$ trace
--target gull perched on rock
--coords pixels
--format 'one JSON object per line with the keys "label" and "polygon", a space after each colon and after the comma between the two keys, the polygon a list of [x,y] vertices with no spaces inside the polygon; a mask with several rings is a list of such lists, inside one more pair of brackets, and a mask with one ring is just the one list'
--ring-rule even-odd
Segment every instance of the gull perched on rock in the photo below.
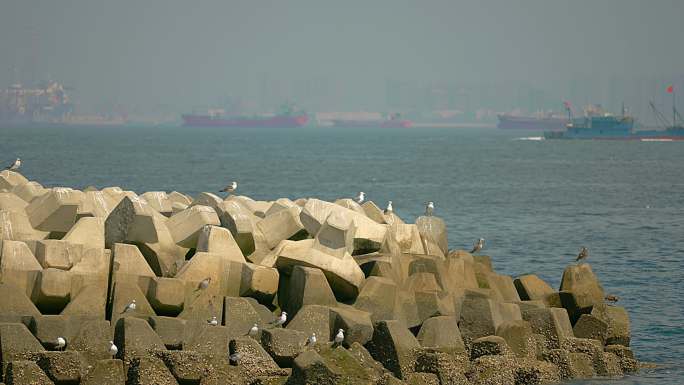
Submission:
{"label": "gull perched on rock", "polygon": [[479,240],[475,243],[473,248],[470,253],[472,254],[482,250],[485,244],[485,240],[483,238],[479,238]]}
{"label": "gull perched on rock", "polygon": [[114,357],[118,353],[118,349],[116,345],[112,342],[114,341],[109,341],[109,349],[108,351],[110,356]]}
{"label": "gull perched on rock", "polygon": [[236,190],[238,185],[236,181],[233,181],[225,187],[222,189],[218,191],[220,192],[225,192],[232,193]]}
{"label": "gull perched on rock", "polygon": [[136,304],[136,300],[134,298],[130,303],[126,305],[126,306],[121,313],[125,313],[131,311],[135,311],[137,306]]}
{"label": "gull perched on rock", "polygon": [[206,290],[211,282],[211,277],[208,277],[204,279],[198,284],[198,286],[196,290]]}
{"label": "gull perched on rock", "polygon": [[431,201],[427,203],[425,213],[426,216],[432,216],[435,207],[433,202]]}
{"label": "gull perched on rock", "polygon": [[315,333],[312,333],[312,334],[307,340],[306,344],[309,345],[315,345],[317,341],[317,338]]}
{"label": "gull perched on rock", "polygon": [[248,333],[248,336],[253,337],[257,336],[259,329],[257,323],[254,323],[254,324],[250,329]]}
{"label": "gull perched on rock", "polygon": [[66,340],[62,337],[57,337],[55,346],[57,350],[64,350],[64,349],[66,345]]}
{"label": "gull perched on rock", "polygon": [[365,194],[362,190],[361,192],[359,192],[357,196],[354,200],[359,204],[363,203],[363,202],[365,199]]}
{"label": "gull perched on rock", "polygon": [[615,303],[619,301],[619,297],[614,295],[606,295],[605,298],[606,301],[613,303]]}
{"label": "gull perched on rock", "polygon": [[218,321],[216,316],[213,316],[211,320],[208,321],[208,323],[212,326],[216,326],[218,325]]}
{"label": "gull perched on rock", "polygon": [[344,335],[344,330],[342,329],[338,329],[338,331],[334,338],[334,344],[337,345],[341,344],[344,340],[345,336]]}
{"label": "gull perched on rock", "polygon": [[282,326],[287,320],[287,313],[283,311],[279,317],[274,321],[275,326]]}
{"label": "gull perched on rock", "polygon": [[13,171],[19,169],[21,165],[21,161],[20,158],[16,158],[16,160],[10,165],[5,168],[5,170],[8,170]]}
{"label": "gull perched on rock", "polygon": [[229,362],[233,365],[238,365],[240,360],[242,356],[242,354],[238,352],[236,352],[229,355]]}
{"label": "gull perched on rock", "polygon": [[584,259],[588,258],[589,255],[588,250],[586,247],[581,247],[580,251],[576,259],[576,261],[584,260]]}
{"label": "gull perched on rock", "polygon": [[389,200],[387,206],[385,210],[385,214],[388,214],[393,213],[393,209],[392,202],[393,201]]}

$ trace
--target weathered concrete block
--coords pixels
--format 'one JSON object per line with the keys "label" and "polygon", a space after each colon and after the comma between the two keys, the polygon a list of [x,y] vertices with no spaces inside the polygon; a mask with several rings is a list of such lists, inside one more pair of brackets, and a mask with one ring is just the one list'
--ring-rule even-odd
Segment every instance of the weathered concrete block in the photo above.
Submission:
{"label": "weathered concrete block", "polygon": [[158,335],[167,349],[177,350],[181,348],[185,338],[187,323],[188,321],[184,319],[175,317],[157,316],[149,316],[148,322],[157,335]]}
{"label": "weathered concrete block", "polygon": [[514,284],[518,292],[520,299],[524,301],[535,300],[544,300],[546,296],[554,292],[554,291],[545,281],[541,280],[538,276],[530,274],[531,275],[524,275],[519,277],[514,280]]}
{"label": "weathered concrete block", "polygon": [[66,188],[54,188],[48,192],[34,200],[26,207],[26,213],[33,228],[43,231],[62,232],[68,232],[75,222],[77,210],[80,203],[80,192]]}
{"label": "weathered concrete block", "polygon": [[270,249],[275,248],[281,241],[286,239],[299,240],[306,238],[308,234],[303,225],[299,217],[300,209],[295,207],[291,207],[270,215],[259,221],[256,225],[263,234]]}
{"label": "weathered concrete block", "polygon": [[546,339],[548,349],[558,349],[565,338],[573,337],[572,329],[565,309],[557,308],[546,308],[542,309],[533,309],[525,310],[522,314],[524,320],[529,322],[534,333],[543,335]]}
{"label": "weathered concrete block", "polygon": [[30,299],[26,296],[21,288],[11,283],[0,283],[0,314],[7,316],[13,315],[18,317],[23,316],[38,316],[41,314]]}
{"label": "weathered concrete block", "polygon": [[38,352],[34,358],[39,366],[48,376],[52,380],[57,384],[62,384],[79,383],[81,379],[81,364],[79,354],[73,351],[58,352],[50,351],[48,352]]}
{"label": "weathered concrete block", "polygon": [[161,218],[165,218],[153,209],[144,199],[136,196],[131,197],[125,196],[110,213],[105,222],[105,244],[107,248],[111,248],[115,243],[124,243],[124,241],[146,243],[155,243],[159,241],[157,231],[153,219],[156,216]]}
{"label": "weathered concrete block", "polygon": [[463,301],[459,325],[463,337],[467,345],[471,341],[478,338],[496,334],[496,328],[504,321],[521,319],[520,311],[517,305],[511,304],[498,303],[486,298],[481,297],[469,292],[465,297]]}
{"label": "weathered concrete block", "polygon": [[125,385],[126,378],[122,361],[115,359],[104,359],[95,362],[93,367],[82,379],[81,385]]}
{"label": "weathered concrete block", "polygon": [[504,338],[507,344],[516,355],[521,358],[536,358],[536,348],[531,325],[526,321],[517,320],[519,321],[505,321],[498,326],[496,330],[496,335]]}
{"label": "weathered concrete block", "polygon": [[[313,305],[303,305],[296,313],[288,324],[287,329],[295,330],[304,333],[307,337],[315,333],[318,341],[323,342],[331,341],[331,330],[333,330],[335,318],[335,314],[331,314],[331,310],[329,306]],[[287,313],[290,314],[295,314],[295,313]]]}
{"label": "weathered concrete block", "polygon": [[513,302],[520,301],[519,296],[514,284],[513,280],[510,276],[502,275],[494,273],[490,273],[486,275],[486,279],[489,287],[493,290],[497,292],[504,302]]}
{"label": "weathered concrete block", "polygon": [[531,359],[528,358],[517,361],[517,365],[515,371],[516,384],[528,384],[532,385],[537,384],[553,384],[558,383],[561,381],[558,367],[553,363]]}
{"label": "weathered concrete block", "polygon": [[242,374],[245,378],[253,378],[265,376],[287,376],[289,372],[278,367],[278,366],[260,344],[257,340],[247,337],[241,337],[230,340],[229,350],[231,354],[240,354],[241,358],[239,367]]}
{"label": "weathered concrete block", "polygon": [[141,276],[154,277],[156,276],[154,272],[150,267],[138,248],[134,245],[119,243],[113,244],[113,280],[118,281],[126,276]]}
{"label": "weathered concrete block", "polygon": [[27,216],[23,213],[4,210],[0,210],[0,240],[10,240],[23,241],[38,240],[47,238],[50,232],[36,230],[31,225]]}
{"label": "weathered concrete block", "polygon": [[82,359],[86,362],[91,365],[100,360],[104,360],[112,358],[109,352],[109,341],[113,341],[112,334],[112,329],[109,321],[102,319],[84,319],[76,325],[66,325],[72,331],[71,335],[67,341],[67,349],[79,352]]}
{"label": "weathered concrete block", "polygon": [[264,348],[280,367],[292,367],[294,358],[303,351],[308,335],[298,331],[280,328],[264,329],[261,336],[261,343]]}
{"label": "weathered concrete block", "polygon": [[372,320],[376,322],[380,320],[395,319],[395,300],[397,289],[395,283],[389,279],[381,277],[369,277],[364,283],[354,305],[358,309],[370,313]]}
{"label": "weathered concrete block", "polygon": [[169,199],[168,195],[163,191],[152,191],[141,194],[141,198],[145,199],[152,208],[158,212],[166,216],[170,216],[172,209],[172,205],[173,201]]}
{"label": "weathered concrete block", "polygon": [[446,224],[441,218],[433,216],[421,216],[416,219],[416,224],[418,228],[426,255],[446,256],[448,253],[448,241],[447,237]]}
{"label": "weathered concrete block", "polygon": [[215,326],[209,325],[206,321],[200,320],[188,322],[186,329],[186,337],[183,343],[183,350],[189,351],[193,351],[218,357],[228,357],[228,345],[230,338],[227,327],[221,326]]}
{"label": "weathered concrete block", "polygon": [[208,225],[203,228],[198,237],[196,251],[199,252],[205,252],[217,254],[222,256],[229,260],[240,262],[246,262],[241,250],[228,229],[216,226]]}
{"label": "weathered concrete block", "polygon": [[118,202],[111,196],[102,192],[103,191],[92,190],[94,191],[85,191],[83,195],[77,211],[77,221],[85,217],[93,217],[106,219],[110,212],[111,212]]}
{"label": "weathered concrete block", "polygon": [[277,269],[249,263],[234,262],[230,262],[231,270],[238,264],[241,273],[240,278],[240,286],[239,295],[254,298],[263,303],[271,303],[279,288],[279,280],[280,276]]}
{"label": "weathered concrete block", "polygon": [[615,345],[617,344],[629,347],[631,339],[631,330],[629,316],[627,312],[623,307],[602,304],[594,307],[591,314],[597,318],[606,322],[608,326],[606,339],[605,343],[608,345]]}
{"label": "weathered concrete block", "polygon": [[466,350],[458,326],[458,318],[451,316],[439,316],[427,319],[423,324],[417,336],[418,340],[423,347],[428,347],[436,349],[452,355],[465,354]]}
{"label": "weathered concrete block", "polygon": [[37,182],[31,181],[24,184],[14,186],[11,190],[11,192],[23,200],[28,203],[48,192],[49,191]]}
{"label": "weathered concrete block", "polygon": [[603,344],[605,344],[607,335],[608,324],[602,320],[594,316],[583,313],[573,328],[574,336],[580,338],[586,338],[598,340]]}
{"label": "weathered concrete block", "polygon": [[511,356],[514,354],[506,342],[504,338],[497,336],[488,336],[482,337],[473,340],[470,351],[471,361],[473,361],[482,356]]}
{"label": "weathered concrete block", "polygon": [[153,350],[166,350],[165,346],[159,337],[145,320],[131,317],[126,317],[118,320],[115,326],[114,337],[114,342],[119,350],[119,356],[126,361],[133,359],[135,357],[147,357]]}
{"label": "weathered concrete block", "polygon": [[178,383],[166,366],[162,360],[156,357],[141,356],[130,359],[128,364],[127,381],[136,384],[148,384],[171,385],[178,385]]}
{"label": "weathered concrete block", "polygon": [[180,246],[190,248],[196,248],[198,237],[204,226],[208,225],[212,225],[216,226],[220,225],[220,221],[215,211],[210,206],[195,205],[173,216],[168,220],[167,225],[173,238],[174,242]]}
{"label": "weathered concrete block", "polygon": [[8,384],[19,385],[54,385],[54,384],[35,362],[22,360],[16,360],[8,363],[6,371],[5,379]]}
{"label": "weathered concrete block", "polygon": [[0,210],[3,210],[13,212],[21,212],[23,213],[28,203],[15,194],[7,192],[0,192]]}
{"label": "weathered concrete block", "polygon": [[280,306],[290,314],[294,316],[304,305],[312,305],[335,306],[337,303],[333,293],[323,272],[318,269],[300,266],[294,266],[286,284],[281,285],[279,293]]}
{"label": "weathered concrete block", "polygon": [[365,201],[361,206],[366,216],[377,223],[382,224],[386,224],[385,215],[383,211],[372,201]]}
{"label": "weathered concrete block", "polygon": [[517,366],[514,358],[510,356],[498,355],[486,355],[478,358],[472,362],[468,377],[471,381],[473,385],[493,385],[516,384],[515,377]]}
{"label": "weathered concrete block", "polygon": [[105,249],[104,228],[104,219],[101,217],[84,217],[79,219],[76,223],[62,239],[64,241],[72,245],[80,244],[85,249],[95,248],[96,249]]}
{"label": "weathered concrete block", "polygon": [[8,373],[8,366],[12,361],[31,360],[34,354],[45,350],[29,331],[24,324],[16,323],[0,323],[0,349],[3,373]]}
{"label": "weathered concrete block", "polygon": [[11,191],[14,187],[23,185],[29,182],[23,175],[17,172],[9,170],[2,170],[0,173],[0,191]]}
{"label": "weathered concrete block", "polygon": [[236,297],[224,297],[224,304],[225,324],[228,329],[228,333],[231,339],[247,336],[253,325],[257,324],[259,329],[265,328],[270,320],[263,320],[257,311],[246,298]]}
{"label": "weathered concrete block", "polygon": [[63,240],[44,240],[36,242],[35,252],[36,258],[43,268],[52,268],[64,270],[69,270],[73,265],[82,259],[83,251],[83,245],[79,244],[73,244]]}
{"label": "weathered concrete block", "polygon": [[399,379],[406,379],[410,373],[414,372],[416,358],[415,350],[421,346],[418,341],[403,324],[398,321],[393,320],[376,322],[372,340],[366,346],[368,350],[375,360],[379,362]]}
{"label": "weathered concrete block", "polygon": [[0,243],[0,271],[4,272],[15,271],[39,271],[43,268],[37,260],[25,242],[5,240]]}
{"label": "weathered concrete block", "polygon": [[577,265],[571,265],[566,268],[563,273],[560,290],[564,290],[571,291],[574,295],[577,301],[577,305],[582,309],[590,309],[597,304],[603,304],[605,295],[604,291],[597,278],[594,274],[589,264],[584,263]]}
{"label": "weathered concrete block", "polygon": [[32,299],[36,306],[42,313],[49,314],[55,314],[61,312],[70,301],[71,291],[71,274],[67,271],[52,268],[48,268],[40,272],[39,278],[36,286],[33,292]]}
{"label": "weathered concrete block", "polygon": [[393,234],[394,238],[398,244],[402,253],[413,254],[425,254],[425,252],[418,228],[415,224],[395,224],[390,227],[388,231]]}
{"label": "weathered concrete block", "polygon": [[358,310],[352,307],[341,305],[331,309],[331,313],[334,318],[334,326],[332,329],[333,332],[340,329],[344,329],[345,337],[344,344],[351,346],[355,343],[363,345],[372,339],[374,327],[369,313],[364,311]]}
{"label": "weathered concrete block", "polygon": [[155,277],[152,281],[149,289],[147,293],[147,299],[157,314],[162,315],[177,315],[182,311],[184,303],[185,293],[185,284],[182,280],[174,278],[167,278]]}

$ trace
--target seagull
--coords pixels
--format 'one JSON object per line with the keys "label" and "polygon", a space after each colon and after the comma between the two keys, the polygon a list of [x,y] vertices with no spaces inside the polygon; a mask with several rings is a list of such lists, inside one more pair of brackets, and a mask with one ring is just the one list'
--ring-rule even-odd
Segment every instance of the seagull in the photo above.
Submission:
{"label": "seagull", "polygon": [[393,212],[393,209],[392,202],[393,201],[389,200],[387,206],[385,210],[385,214],[389,214]]}
{"label": "seagull", "polygon": [[605,298],[606,301],[613,303],[615,303],[619,301],[619,297],[614,295],[606,295]]}
{"label": "seagull", "polygon": [[357,196],[354,200],[359,204],[361,204],[365,199],[365,194],[362,190],[361,192],[359,192]]}
{"label": "seagull", "polygon": [[229,360],[232,365],[237,366],[242,356],[242,354],[238,352],[236,352],[234,353],[229,355]]}
{"label": "seagull", "polygon": [[248,336],[253,337],[257,336],[259,329],[257,323],[254,323],[254,324],[250,329],[248,333]]}
{"label": "seagull", "polygon": [[230,193],[234,192],[237,188],[238,185],[236,181],[232,181],[231,183],[219,191],[220,192],[226,192]]}
{"label": "seagull", "polygon": [[196,291],[199,290],[203,290],[207,289],[211,281],[211,277],[207,277],[199,283],[197,288]]}
{"label": "seagull", "polygon": [[136,301],[134,298],[131,303],[127,304],[123,311],[120,313],[125,313],[131,311],[135,311],[137,306],[136,305]]}
{"label": "seagull", "polygon": [[470,253],[472,254],[482,250],[485,244],[485,240],[483,238],[479,238],[479,240],[475,243],[473,248]]}
{"label": "seagull", "polygon": [[434,208],[434,203],[431,201],[427,203],[425,213],[426,216],[432,216],[435,206]]}
{"label": "seagull", "polygon": [[576,261],[579,261],[588,258],[589,254],[587,248],[585,247],[581,247],[580,251],[576,259]]}
{"label": "seagull", "polygon": [[66,344],[66,340],[62,337],[57,337],[56,342],[56,349],[58,350],[62,350],[65,348]]}
{"label": "seagull", "polygon": [[16,159],[12,164],[5,168],[5,170],[8,170],[13,171],[19,169],[21,165],[21,161],[20,158],[16,158]]}
{"label": "seagull", "polygon": [[283,311],[276,321],[274,322],[276,326],[282,326],[287,320],[287,313]]}
{"label": "seagull", "polygon": [[109,347],[109,354],[112,356],[116,356],[118,352],[118,348],[117,347],[113,342],[114,341],[109,341],[110,346]]}
{"label": "seagull", "polygon": [[213,316],[211,320],[208,321],[208,323],[212,326],[216,326],[218,325],[218,321],[216,316]]}
{"label": "seagull", "polygon": [[341,344],[344,340],[345,336],[344,335],[344,330],[342,329],[338,329],[338,333],[335,335],[334,339],[334,343],[337,345]]}
{"label": "seagull", "polygon": [[315,333],[311,333],[313,334],[307,339],[307,345],[315,345],[317,341],[317,338]]}

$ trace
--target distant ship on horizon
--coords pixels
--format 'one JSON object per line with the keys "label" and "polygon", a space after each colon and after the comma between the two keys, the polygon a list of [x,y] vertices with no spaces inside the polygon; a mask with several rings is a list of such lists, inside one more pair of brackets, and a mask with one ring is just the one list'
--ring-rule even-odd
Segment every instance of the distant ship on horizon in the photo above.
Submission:
{"label": "distant ship on horizon", "polygon": [[291,128],[304,126],[308,123],[309,119],[308,115],[303,112],[295,112],[292,107],[283,107],[283,112],[276,114],[268,114],[248,116],[236,115],[227,115],[223,109],[211,109],[205,114],[184,114],[181,116],[183,120],[183,126],[190,127],[229,127],[252,128]]}
{"label": "distant ship on horizon", "polygon": [[497,115],[499,121],[497,127],[501,129],[537,130],[546,131],[556,131],[563,130],[569,121],[567,116],[553,113],[548,113],[524,116],[505,113]]}
{"label": "distant ship on horizon", "polygon": [[355,128],[409,128],[413,126],[413,122],[411,120],[401,119],[400,114],[396,113],[391,115],[386,119],[336,119],[332,120],[332,125],[336,127]]}

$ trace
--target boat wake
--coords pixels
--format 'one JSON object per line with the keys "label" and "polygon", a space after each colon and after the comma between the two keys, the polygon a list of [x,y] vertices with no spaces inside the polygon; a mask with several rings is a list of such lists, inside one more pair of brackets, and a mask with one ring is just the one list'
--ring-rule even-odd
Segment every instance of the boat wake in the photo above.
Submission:
{"label": "boat wake", "polygon": [[527,141],[540,141],[544,140],[544,137],[542,136],[534,136],[532,137],[522,137],[514,139],[514,140]]}

